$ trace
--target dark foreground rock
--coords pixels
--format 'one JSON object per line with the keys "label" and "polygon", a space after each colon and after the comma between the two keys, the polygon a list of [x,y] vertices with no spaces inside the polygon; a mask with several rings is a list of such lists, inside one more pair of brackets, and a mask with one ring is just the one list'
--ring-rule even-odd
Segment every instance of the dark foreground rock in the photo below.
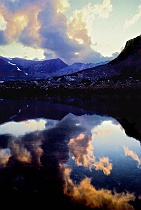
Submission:
{"label": "dark foreground rock", "polygon": [[116,80],[101,80],[94,83],[88,80],[85,80],[78,83],[68,82],[70,83],[65,83],[60,80],[59,81],[51,80],[53,81],[48,80],[22,81],[4,81],[0,83],[0,97],[30,97],[34,98],[35,97],[39,97],[39,98],[46,95],[60,95],[64,94],[72,96],[75,95],[82,96],[88,94],[86,95],[101,94],[115,94],[113,95],[122,94],[126,94],[130,93],[135,94],[140,94],[141,90],[141,80],[135,80],[131,78],[130,79]]}

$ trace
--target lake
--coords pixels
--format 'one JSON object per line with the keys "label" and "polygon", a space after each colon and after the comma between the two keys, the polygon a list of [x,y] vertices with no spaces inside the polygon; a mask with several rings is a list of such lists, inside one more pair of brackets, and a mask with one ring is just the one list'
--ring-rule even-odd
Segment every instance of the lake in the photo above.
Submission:
{"label": "lake", "polygon": [[0,122],[0,190],[2,197],[1,203],[6,204],[5,199],[11,199],[11,206],[19,208],[16,202],[20,202],[21,207],[26,207],[30,204],[33,207],[45,207],[47,209],[59,208],[64,209],[86,209],[121,210],[137,210],[141,209],[141,145],[140,141],[141,137],[141,128],[140,97],[128,96],[115,97],[97,96],[86,99],[70,98],[65,102],[52,97],[50,101],[38,99],[31,100],[25,99],[0,99],[0,109],[1,113]]}

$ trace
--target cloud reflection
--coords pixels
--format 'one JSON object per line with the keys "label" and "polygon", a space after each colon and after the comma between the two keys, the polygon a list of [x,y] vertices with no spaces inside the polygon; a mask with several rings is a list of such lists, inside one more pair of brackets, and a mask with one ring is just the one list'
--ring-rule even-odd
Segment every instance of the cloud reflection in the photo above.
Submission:
{"label": "cloud reflection", "polygon": [[9,149],[0,149],[0,167],[5,167],[8,162],[11,155]]}
{"label": "cloud reflection", "polygon": [[[0,183],[4,182],[2,189],[5,189],[5,185],[9,179],[5,165],[12,174],[11,183],[11,187],[9,191],[16,186],[16,190],[26,191],[36,192],[40,193],[42,191],[45,195],[51,191],[53,196],[58,188],[62,193],[66,195],[75,202],[91,208],[97,208],[111,210],[133,210],[133,207],[129,203],[135,199],[134,195],[129,193],[121,193],[114,192],[108,189],[115,189],[119,192],[124,191],[128,189],[130,192],[137,191],[131,188],[133,185],[128,186],[128,181],[126,177],[126,188],[122,179],[122,174],[117,177],[117,172],[120,172],[120,166],[115,160],[121,156],[117,153],[122,151],[117,150],[113,157],[108,144],[108,151],[105,145],[95,143],[104,137],[105,134],[110,143],[110,149],[115,146],[109,137],[113,134],[112,139],[122,131],[116,123],[112,128],[111,126],[111,120],[109,125],[108,118],[95,115],[90,116],[86,115],[82,116],[76,116],[72,114],[68,114],[61,121],[53,121],[45,119],[20,122],[19,125],[23,125],[25,129],[25,135],[14,135],[11,130],[12,135],[7,135],[6,129],[2,132],[1,128],[2,135],[0,135],[0,163],[1,171],[3,170],[7,177],[1,178]],[[125,154],[131,157],[139,163],[137,164],[141,164],[141,161],[135,152],[132,151],[125,147]],[[121,142],[116,140],[116,147],[121,147]],[[36,170],[38,176],[32,177]],[[91,183],[91,178],[94,183],[95,181],[94,187]],[[33,131],[31,132],[27,132],[29,128]],[[34,184],[30,186],[30,180]],[[106,126],[109,126],[107,130],[105,130]],[[122,136],[122,146],[124,141]],[[121,182],[121,186],[119,186],[118,182]],[[9,189],[8,183],[6,190]],[[31,178],[27,179],[29,175]],[[136,172],[132,175],[135,176]],[[99,170],[100,172],[94,171]],[[126,158],[122,156],[121,158]],[[140,189],[138,191],[140,194]]]}
{"label": "cloud reflection", "polygon": [[91,170],[93,168],[95,168],[95,170],[102,170],[105,175],[109,175],[111,173],[112,167],[112,162],[111,164],[108,157],[105,157],[99,158],[99,161],[96,161],[96,157],[94,155],[94,148],[91,143],[92,139],[92,135],[88,134],[85,134],[81,133],[75,138],[71,138],[68,144],[70,152],[72,156],[72,158],[78,166],[82,166],[87,167]]}
{"label": "cloud reflection", "polygon": [[124,147],[125,156],[129,156],[134,160],[138,162],[138,166],[140,166],[141,164],[141,160],[138,156],[134,151],[130,150],[129,149],[128,147]]}
{"label": "cloud reflection", "polygon": [[129,203],[129,202],[134,200],[135,199],[134,195],[127,192],[128,193],[121,193],[113,192],[109,190],[105,189],[96,189],[91,183],[91,179],[87,177],[82,180],[79,184],[75,184],[71,178],[70,177],[71,169],[67,167],[61,166],[64,171],[64,176],[65,184],[64,193],[71,197],[71,198],[79,203],[94,209],[96,208],[100,209],[115,210],[134,210],[134,209]]}
{"label": "cloud reflection", "polygon": [[11,141],[13,142],[10,142],[9,146],[11,153],[11,155],[15,157],[15,159],[20,160],[18,161],[23,162],[27,163],[31,162],[31,155],[29,151],[24,147],[24,145],[16,143],[17,142]]}
{"label": "cloud reflection", "polygon": [[13,121],[5,123],[1,125],[0,126],[0,134],[10,134],[16,136],[23,135],[27,133],[29,133],[35,131],[40,131],[45,129],[45,126],[47,122],[45,119],[33,119],[29,120],[20,122],[15,122]]}
{"label": "cloud reflection", "polygon": [[102,170],[103,171],[105,175],[109,175],[111,173],[112,167],[112,162],[111,164],[108,157],[103,157],[98,160],[100,161],[95,161],[95,163],[93,164],[96,170]]}
{"label": "cloud reflection", "polygon": [[92,163],[94,160],[93,151],[93,147],[90,143],[91,139],[92,140],[90,135],[86,135],[81,133],[75,138],[71,138],[68,144],[70,151],[71,155],[72,153],[72,158],[76,163],[79,166],[83,165],[83,166],[87,167],[91,167]]}

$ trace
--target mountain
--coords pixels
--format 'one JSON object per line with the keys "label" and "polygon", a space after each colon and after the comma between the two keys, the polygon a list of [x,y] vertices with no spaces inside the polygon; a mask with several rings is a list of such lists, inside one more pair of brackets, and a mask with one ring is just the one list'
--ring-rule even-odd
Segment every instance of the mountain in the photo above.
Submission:
{"label": "mountain", "polygon": [[0,78],[1,80],[16,79],[30,79],[47,78],[51,76],[54,71],[58,71],[63,68],[67,67],[68,65],[58,58],[57,59],[53,59],[40,61],[28,60],[20,58],[10,58],[10,59],[0,56]]}
{"label": "mountain", "polygon": [[13,77],[16,78],[22,77],[26,76],[25,72],[22,71],[16,64],[12,63],[11,62],[11,61],[6,58],[2,57],[0,57],[0,78],[4,78],[3,79],[7,77],[10,78],[8,77],[13,78]]}
{"label": "mountain", "polygon": [[69,66],[60,59],[59,58],[55,59],[46,60],[40,61],[29,60],[16,58],[14,58],[13,57],[12,62],[19,66],[22,70],[24,70],[29,77],[46,78],[53,74],[54,71],[58,71],[63,68]]}
{"label": "mountain", "polygon": [[115,78],[120,78],[118,79],[124,78],[128,78],[141,79],[141,35],[127,41],[124,48],[121,52],[116,58],[111,61],[107,62],[106,64],[84,70],[78,73],[77,76],[82,77],[80,78],[88,79],[95,82],[101,79],[106,79],[106,80],[114,77]]}
{"label": "mountain", "polygon": [[4,57],[0,57],[0,78],[1,80],[18,79],[29,79],[27,80],[34,79],[44,79],[52,77],[59,77],[61,76],[73,74],[88,68],[94,67],[101,64],[102,63],[93,64],[95,63],[86,63],[88,64],[80,63],[75,63],[71,65],[68,65],[58,58],[57,59],[53,59],[40,61],[30,60],[19,58],[11,58],[9,59]]}
{"label": "mountain", "polygon": [[45,79],[55,77],[70,76],[68,77],[69,81],[74,75],[77,82],[84,79],[89,80],[92,82],[95,82],[99,80],[107,80],[111,78],[115,78],[119,79],[124,78],[128,78],[141,79],[141,35],[127,41],[124,48],[118,56],[113,60],[101,63],[86,63],[88,64],[80,63],[75,63],[71,65],[68,65],[58,58],[54,59],[40,61],[21,59],[23,58],[12,58],[8,59],[1,56],[0,59],[0,80],[17,79],[25,79],[29,80],[34,79]]}
{"label": "mountain", "polygon": [[124,48],[121,53],[116,57],[118,58],[116,58],[110,62],[109,63],[109,64],[113,64],[122,63],[122,65],[134,66],[136,62],[136,66],[138,69],[140,62],[141,64],[141,60],[139,59],[141,56],[141,36],[137,36],[137,37],[130,40],[126,42],[126,44]]}
{"label": "mountain", "polygon": [[18,58],[11,58],[10,61],[11,64],[18,66],[19,69],[24,72],[26,76],[24,76],[26,80],[27,79],[43,78],[47,78],[51,76],[54,71],[59,70],[66,67],[69,66],[60,59],[59,58],[55,59],[46,60],[40,61],[29,60]]}
{"label": "mountain", "polygon": [[97,64],[93,63],[81,63],[77,62],[79,63],[75,63],[71,65],[61,69],[58,71],[58,69],[52,73],[52,76],[55,77],[70,75],[75,74],[73,73],[77,73],[83,70],[94,67],[101,65],[106,63],[107,62],[95,63]]}

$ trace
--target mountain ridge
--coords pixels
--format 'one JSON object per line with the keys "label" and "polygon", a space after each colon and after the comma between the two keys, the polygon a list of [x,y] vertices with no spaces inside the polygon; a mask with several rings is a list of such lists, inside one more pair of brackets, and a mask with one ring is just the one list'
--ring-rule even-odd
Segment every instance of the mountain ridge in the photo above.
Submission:
{"label": "mountain ridge", "polygon": [[128,41],[127,41],[124,48],[120,54],[114,59],[113,60],[106,63],[107,64],[97,66],[89,69],[83,70],[80,73],[79,71],[79,76],[92,81],[97,81],[100,79],[107,79],[107,80],[113,77],[121,78],[124,77],[128,78],[132,77],[137,78],[141,78],[141,35],[138,36]]}
{"label": "mountain ridge", "polygon": [[[61,76],[68,75],[79,72],[79,71],[102,64],[103,63],[96,63],[98,64],[90,63],[83,63],[77,62],[71,65],[69,65],[63,62],[60,58],[45,60],[40,61],[36,60],[29,60],[21,58],[7,58],[0,56],[0,78],[1,80],[14,79],[46,79],[52,77],[57,77]],[[15,72],[15,76],[14,78],[14,74]]]}
{"label": "mountain ridge", "polygon": [[0,56],[0,79],[2,80],[17,79],[21,80],[22,79],[34,80],[41,79],[48,79],[48,78],[68,76],[77,78],[76,82],[81,79],[86,79],[95,82],[102,79],[107,80],[114,77],[120,78],[125,77],[127,78],[132,77],[137,78],[141,78],[141,35],[138,36],[127,41],[124,48],[118,56],[114,59],[110,61],[98,63],[80,63],[78,62],[71,65],[66,64],[59,58],[52,59],[39,61],[37,60],[30,60],[19,58],[7,58]]}

